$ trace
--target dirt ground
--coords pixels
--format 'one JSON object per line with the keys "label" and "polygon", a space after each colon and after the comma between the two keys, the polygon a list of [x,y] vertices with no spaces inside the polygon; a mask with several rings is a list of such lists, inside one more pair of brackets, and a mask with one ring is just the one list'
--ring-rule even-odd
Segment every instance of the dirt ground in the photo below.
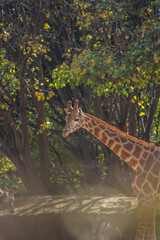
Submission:
{"label": "dirt ground", "polygon": [[[101,196],[88,196],[66,195],[59,195],[57,196],[50,195],[46,196],[37,196],[17,198],[15,204],[15,210],[14,214],[10,214],[5,208],[3,204],[0,204],[0,240],[96,240],[96,236],[92,236],[92,220],[99,216],[105,216],[108,218],[120,229],[123,240],[130,240],[134,239],[136,227],[137,203],[136,199],[133,197],[128,197],[121,195],[106,198]],[[160,229],[159,231],[160,215],[157,211],[157,239],[160,240]]]}
{"label": "dirt ground", "polygon": [[[0,205],[0,240],[73,240],[91,240],[97,239],[91,235],[92,221],[95,217],[103,214],[111,219],[118,227],[122,233],[123,239],[130,240],[134,239],[135,230],[136,208],[136,198],[126,197],[121,195],[114,197],[105,198],[100,196],[84,196],[64,195],[54,196],[48,195],[50,196],[37,196],[21,198],[17,198],[15,204],[15,213],[11,214],[6,210],[4,208],[3,204]],[[84,234],[89,234],[91,236],[85,239]]]}

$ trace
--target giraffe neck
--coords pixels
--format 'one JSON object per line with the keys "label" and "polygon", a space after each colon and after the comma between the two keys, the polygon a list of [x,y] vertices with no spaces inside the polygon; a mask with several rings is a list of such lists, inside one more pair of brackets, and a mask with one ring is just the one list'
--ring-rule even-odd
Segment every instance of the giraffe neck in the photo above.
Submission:
{"label": "giraffe neck", "polygon": [[96,137],[107,146],[116,154],[124,160],[133,170],[137,172],[142,170],[141,167],[145,158],[148,153],[149,149],[149,146],[142,141],[132,137],[101,120],[86,113],[84,115],[84,123],[83,127]]}

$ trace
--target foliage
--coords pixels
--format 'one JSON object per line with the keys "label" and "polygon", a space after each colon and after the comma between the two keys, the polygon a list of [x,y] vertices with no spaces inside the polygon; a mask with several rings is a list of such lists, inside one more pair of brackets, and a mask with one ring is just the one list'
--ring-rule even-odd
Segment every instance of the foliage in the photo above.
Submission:
{"label": "foliage", "polygon": [[80,9],[79,15],[77,17],[77,25],[80,32],[86,32],[81,38],[81,45],[85,44],[85,48],[79,49],[80,53],[76,55],[72,58],[72,63],[65,63],[53,70],[53,77],[55,80],[55,85],[62,88],[66,83],[70,83],[72,87],[77,86],[83,83],[86,86],[91,85],[96,92],[100,95],[109,93],[114,91],[119,94],[122,90],[124,95],[128,96],[129,93],[137,89],[141,90],[143,86],[148,84],[152,87],[155,84],[159,84],[159,70],[160,48],[160,33],[158,5],[153,2],[148,2],[137,11],[132,1],[127,2],[103,1],[95,5],[95,4],[91,2],[83,3],[76,1],[72,4]]}

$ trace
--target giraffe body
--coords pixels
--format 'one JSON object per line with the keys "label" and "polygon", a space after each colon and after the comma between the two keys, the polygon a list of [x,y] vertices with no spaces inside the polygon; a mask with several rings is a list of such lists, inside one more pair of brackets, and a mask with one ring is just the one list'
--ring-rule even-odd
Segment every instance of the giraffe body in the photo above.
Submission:
{"label": "giraffe body", "polygon": [[81,108],[78,108],[78,101],[75,102],[74,108],[73,109],[70,101],[69,101],[65,110],[66,114],[66,125],[63,131],[62,135],[65,137],[82,127],[87,130],[96,137],[107,146],[116,154],[122,159],[133,169],[135,173],[135,177],[132,183],[133,189],[137,197],[138,203],[138,225],[137,229],[136,240],[155,240],[155,209],[160,206],[160,148],[152,144],[150,144],[131,136],[123,132],[101,120],[89,114],[82,112]]}

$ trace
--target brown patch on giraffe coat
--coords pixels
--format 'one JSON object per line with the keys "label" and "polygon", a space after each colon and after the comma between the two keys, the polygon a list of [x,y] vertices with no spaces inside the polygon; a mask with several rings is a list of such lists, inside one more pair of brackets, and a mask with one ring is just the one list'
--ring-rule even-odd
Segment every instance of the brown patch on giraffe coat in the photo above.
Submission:
{"label": "brown patch on giraffe coat", "polygon": [[[149,159],[148,158],[148,162],[147,160],[144,167],[144,171],[149,171],[151,168],[153,164],[153,161]],[[149,157],[151,155],[150,153]],[[152,157],[153,157],[153,156],[152,155]]]}
{"label": "brown patch on giraffe coat", "polygon": [[87,128],[89,128],[87,123],[84,124],[85,128],[89,129]]}
{"label": "brown patch on giraffe coat", "polygon": [[106,129],[106,127],[102,125],[99,125],[99,126],[102,130]]}
{"label": "brown patch on giraffe coat", "polygon": [[95,126],[98,124],[92,119],[91,122],[92,125]]}
{"label": "brown patch on giraffe coat", "polygon": [[141,165],[142,169],[146,161],[145,160],[141,158],[139,161],[140,167]]}
{"label": "brown patch on giraffe coat", "polygon": [[88,123],[88,125],[91,129],[92,127],[91,123]]}
{"label": "brown patch on giraffe coat", "polygon": [[97,127],[95,127],[94,130],[94,134],[97,136],[99,136],[100,129]]}
{"label": "brown patch on giraffe coat", "polygon": [[121,136],[120,135],[120,139],[122,143],[126,143],[127,141],[127,139],[125,137]]}
{"label": "brown patch on giraffe coat", "polygon": [[90,133],[93,133],[93,129],[89,129]]}
{"label": "brown patch on giraffe coat", "polygon": [[107,130],[105,132],[109,137],[113,137],[117,135],[113,132],[108,130]]}
{"label": "brown patch on giraffe coat", "polygon": [[136,145],[133,153],[134,157],[139,158],[142,151],[142,148],[140,146]]}
{"label": "brown patch on giraffe coat", "polygon": [[151,174],[153,173],[149,173],[147,177],[147,178],[149,182],[153,182],[153,181],[155,177]]}
{"label": "brown patch on giraffe coat", "polygon": [[108,145],[109,149],[113,144],[115,142],[111,139],[110,139],[107,145]]}
{"label": "brown patch on giraffe coat", "polygon": [[149,153],[145,151],[142,156],[145,160],[146,159]]}
{"label": "brown patch on giraffe coat", "polygon": [[121,148],[121,145],[117,144],[116,144],[113,149],[112,149],[114,153],[118,153],[120,148]]}
{"label": "brown patch on giraffe coat", "polygon": [[147,177],[147,179],[149,183],[152,187],[152,188],[155,192],[157,189],[157,188],[159,181],[158,177],[153,176],[150,172]]}
{"label": "brown patch on giraffe coat", "polygon": [[129,151],[131,151],[133,147],[133,144],[129,143],[126,143],[124,146],[125,149]]}
{"label": "brown patch on giraffe coat", "polygon": [[120,139],[117,137],[114,138],[116,142],[120,143]]}
{"label": "brown patch on giraffe coat", "polygon": [[160,152],[157,150],[155,150],[154,153],[155,158],[158,159],[156,158],[160,157]]}
{"label": "brown patch on giraffe coat", "polygon": [[137,160],[133,158],[131,158],[127,163],[132,167],[134,168],[137,164]]}
{"label": "brown patch on giraffe coat", "polygon": [[129,156],[130,158],[130,153],[126,152],[123,148],[121,154],[122,159],[126,160]]}
{"label": "brown patch on giraffe coat", "polygon": [[152,174],[156,176],[159,176],[160,172],[160,162],[155,162],[155,163],[151,170]]}
{"label": "brown patch on giraffe coat", "polygon": [[138,173],[142,172],[142,168],[138,165],[136,170]]}
{"label": "brown patch on giraffe coat", "polygon": [[104,144],[106,142],[107,138],[106,134],[104,133],[102,133],[102,139],[101,140]]}
{"label": "brown patch on giraffe coat", "polygon": [[149,194],[149,193],[153,192],[151,188],[147,182],[145,182],[145,184],[143,186],[143,190],[145,194]]}
{"label": "brown patch on giraffe coat", "polygon": [[140,188],[141,188],[143,184],[146,180],[146,174],[147,173],[143,172],[137,177],[136,181],[136,185]]}

